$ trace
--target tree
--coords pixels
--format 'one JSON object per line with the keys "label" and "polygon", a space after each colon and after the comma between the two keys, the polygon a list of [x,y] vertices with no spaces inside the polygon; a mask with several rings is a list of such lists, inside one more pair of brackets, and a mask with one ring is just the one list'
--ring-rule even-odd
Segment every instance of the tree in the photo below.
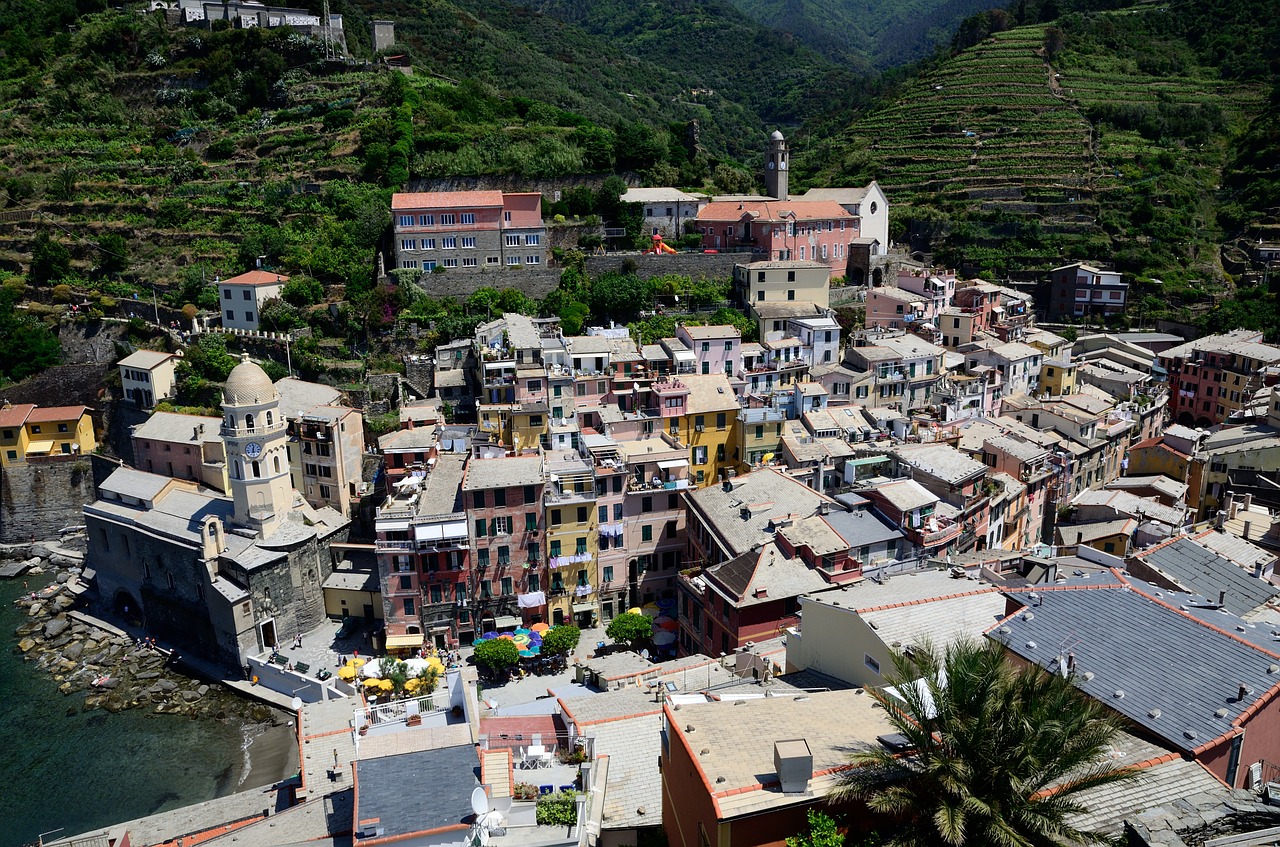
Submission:
{"label": "tree", "polygon": [[653,627],[651,619],[642,614],[627,612],[615,617],[609,624],[606,630],[607,636],[616,642],[625,644],[628,648],[633,649],[649,640],[653,633]]}
{"label": "tree", "polygon": [[292,277],[282,288],[280,297],[289,304],[300,308],[320,303],[324,298],[325,294],[323,285],[318,281],[309,277],[299,275]]}
{"label": "tree", "polygon": [[485,640],[475,645],[473,656],[477,666],[493,674],[504,672],[517,664],[519,660],[519,649],[512,640],[504,638]]}
{"label": "tree", "polygon": [[39,285],[59,281],[70,274],[70,255],[66,247],[50,238],[47,232],[41,231],[36,237],[33,245],[31,262],[28,277],[32,283]]}
{"label": "tree", "polygon": [[542,640],[541,655],[548,656],[566,655],[578,646],[581,633],[578,627],[571,625],[560,625],[548,629],[544,634]]}
{"label": "tree", "polygon": [[1063,30],[1056,26],[1050,26],[1045,28],[1043,46],[1046,57],[1050,60],[1056,58],[1065,45],[1065,36]]}
{"label": "tree", "polygon": [[927,644],[896,656],[893,680],[902,700],[879,690],[867,689],[884,707],[893,728],[907,740],[908,753],[900,756],[882,748],[856,753],[832,797],[863,799],[872,811],[891,817],[899,825],[883,843],[897,847],[933,845],[1067,845],[1102,841],[1101,835],[1076,829],[1069,822],[1070,816],[1086,811],[1077,798],[1082,791],[1131,779],[1134,773],[1107,763],[1106,754],[1121,725],[1102,705],[1080,693],[1070,680],[1032,665],[1016,668],[997,642],[960,641],[940,651]]}
{"label": "tree", "polygon": [[106,277],[118,276],[127,270],[129,262],[128,255],[128,246],[126,240],[120,235],[112,233],[106,233],[98,238],[98,267],[99,273]]}
{"label": "tree", "polygon": [[834,819],[820,811],[811,809],[806,813],[809,826],[809,834],[792,836],[785,839],[787,847],[842,847],[845,843],[845,834],[840,832]]}
{"label": "tree", "polygon": [[589,297],[592,315],[598,319],[613,319],[623,323],[637,318],[639,311],[652,307],[652,296],[646,283],[635,275],[609,272],[602,275],[591,284]]}
{"label": "tree", "polygon": [[0,379],[21,380],[48,367],[59,363],[62,353],[58,339],[45,324],[29,314],[15,309],[15,305],[21,294],[21,288],[6,285],[0,292]]}

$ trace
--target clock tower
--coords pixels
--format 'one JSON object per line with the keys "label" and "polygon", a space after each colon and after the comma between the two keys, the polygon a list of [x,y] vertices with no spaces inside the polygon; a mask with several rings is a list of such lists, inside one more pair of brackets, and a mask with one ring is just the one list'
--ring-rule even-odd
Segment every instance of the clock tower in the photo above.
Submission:
{"label": "clock tower", "polygon": [[784,201],[788,199],[789,155],[787,144],[783,135],[780,131],[775,130],[770,136],[769,145],[766,151],[765,174],[766,193],[771,197]]}
{"label": "clock tower", "polygon": [[286,517],[294,502],[287,448],[286,422],[280,413],[278,393],[267,374],[244,353],[240,364],[231,371],[224,388],[222,436],[225,446],[230,491],[234,504],[233,524],[256,530],[262,538],[270,535]]}

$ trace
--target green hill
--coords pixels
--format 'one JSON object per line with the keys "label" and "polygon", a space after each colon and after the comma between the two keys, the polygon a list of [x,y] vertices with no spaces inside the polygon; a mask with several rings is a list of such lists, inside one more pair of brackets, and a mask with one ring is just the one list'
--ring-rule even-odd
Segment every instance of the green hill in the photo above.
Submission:
{"label": "green hill", "polygon": [[735,6],[752,19],[770,28],[790,34],[834,61],[870,66],[881,70],[909,64],[927,56],[939,46],[950,43],[958,25],[965,19],[992,6],[991,0],[833,0],[829,2],[814,0],[733,0]]}
{"label": "green hill", "polygon": [[[1216,246],[1232,232],[1221,227],[1218,213],[1232,198],[1220,189],[1233,146],[1265,100],[1266,60],[1251,62],[1239,55],[1249,14],[1264,20],[1261,6],[1183,3],[1164,6],[1145,2],[1123,10],[1067,14],[1052,25],[1027,25],[998,33],[936,65],[898,91],[894,101],[857,117],[842,134],[795,155],[799,177],[806,184],[836,184],[876,177],[896,204],[897,231],[945,259],[988,273],[1050,267],[1064,259],[1114,259],[1121,269],[1140,277],[1160,276],[1175,295],[1193,280],[1221,279]],[[1208,21],[1217,21],[1216,38],[1206,39]]]}

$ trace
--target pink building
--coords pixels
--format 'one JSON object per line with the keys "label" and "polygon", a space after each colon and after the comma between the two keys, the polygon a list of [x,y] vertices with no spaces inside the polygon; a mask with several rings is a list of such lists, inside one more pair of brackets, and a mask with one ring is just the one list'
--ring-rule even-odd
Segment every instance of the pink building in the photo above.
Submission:
{"label": "pink building", "polygon": [[833,275],[846,275],[849,243],[860,236],[860,220],[834,201],[783,201],[767,199],[717,200],[705,206],[698,214],[697,224],[705,249],[749,251],[766,260],[814,260],[830,265]]}
{"label": "pink building", "polygon": [[430,272],[437,268],[471,271],[509,266],[542,266],[545,261],[545,230],[541,217],[541,194],[492,191],[462,191],[454,192],[399,193],[393,195],[392,206],[396,267]]}
{"label": "pink building", "polygon": [[887,287],[869,289],[866,294],[864,327],[868,329],[877,328],[889,328],[904,329],[908,324],[933,318],[934,301],[929,297],[903,289]]}
{"label": "pink building", "polygon": [[739,372],[742,352],[741,332],[735,327],[726,325],[712,326],[692,326],[678,325],[675,336],[692,351],[698,363],[697,372],[703,374],[723,373],[732,376]]}

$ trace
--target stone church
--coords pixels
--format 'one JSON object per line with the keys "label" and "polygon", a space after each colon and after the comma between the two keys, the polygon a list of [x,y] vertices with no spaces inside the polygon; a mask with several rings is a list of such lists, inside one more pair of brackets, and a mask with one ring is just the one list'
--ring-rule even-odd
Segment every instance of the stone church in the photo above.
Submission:
{"label": "stone church", "polygon": [[141,622],[146,632],[182,651],[231,667],[244,667],[247,659],[318,625],[325,615],[322,585],[335,566],[329,545],[346,540],[349,521],[332,508],[312,508],[292,486],[286,446],[288,435],[278,393],[266,373],[245,355],[229,376],[223,392],[221,435],[226,446],[229,497],[187,481],[120,467],[99,486],[98,499],[83,510],[88,531],[87,576],[95,582],[104,601],[128,619]]}

